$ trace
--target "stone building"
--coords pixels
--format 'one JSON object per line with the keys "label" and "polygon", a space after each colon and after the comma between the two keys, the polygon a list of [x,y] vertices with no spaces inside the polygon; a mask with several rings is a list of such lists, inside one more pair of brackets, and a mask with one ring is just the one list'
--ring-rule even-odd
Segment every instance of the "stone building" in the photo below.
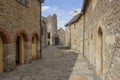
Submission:
{"label": "stone building", "polygon": [[83,41],[83,31],[82,33],[83,29],[83,23],[81,19],[82,15],[82,13],[76,12],[77,11],[73,12],[73,18],[65,25],[66,27],[66,33],[65,31],[66,35],[66,39],[65,37],[66,40],[66,44],[65,42],[66,46],[70,46],[71,48],[71,49],[79,51],[81,54],[82,52],[83,47],[82,49]]}
{"label": "stone building", "polygon": [[71,29],[68,24],[64,25],[66,26],[65,29],[65,45],[71,47]]}
{"label": "stone building", "polygon": [[41,22],[42,26],[42,46],[43,48],[47,46],[47,18],[46,17],[42,17],[42,24]]}
{"label": "stone building", "polygon": [[[79,33],[79,37],[82,38],[78,41],[81,41],[83,38],[83,43],[82,48],[83,46],[83,51],[81,51],[88,61],[90,65],[94,68],[96,76],[96,80],[119,80],[120,78],[120,72],[119,74],[120,68],[120,1],[118,0],[84,0],[83,6],[81,12],[82,13],[81,17],[79,17],[77,21],[71,24],[67,24],[66,27],[66,35],[69,35],[68,39],[66,39],[66,43],[72,46],[76,46],[77,45],[72,43],[72,39],[77,38],[76,34],[70,30],[73,30],[74,26],[72,28],[72,25],[79,23],[79,28],[82,27],[82,31],[78,30],[82,33]],[[69,37],[73,35],[75,37]],[[81,23],[78,22],[81,21]],[[80,35],[83,34],[83,36]],[[71,27],[68,26],[70,25]],[[70,41],[71,39],[71,42],[68,41]],[[81,48],[80,50],[82,50]],[[79,44],[80,46],[80,43]]]}
{"label": "stone building", "polygon": [[57,31],[53,36],[52,38],[53,40],[53,45],[64,45],[65,43],[65,33],[64,29],[61,28],[58,30]]}
{"label": "stone building", "polygon": [[47,16],[47,44],[49,45],[53,45],[52,38],[55,33],[57,30],[57,16],[58,15],[55,14]]}
{"label": "stone building", "polygon": [[32,60],[36,59],[40,57],[40,41],[39,43],[40,35],[40,10],[41,4],[40,4],[43,0],[39,1],[41,0],[0,0],[0,73],[2,73],[4,71],[9,71],[13,69],[18,65],[19,65],[32,62]]}

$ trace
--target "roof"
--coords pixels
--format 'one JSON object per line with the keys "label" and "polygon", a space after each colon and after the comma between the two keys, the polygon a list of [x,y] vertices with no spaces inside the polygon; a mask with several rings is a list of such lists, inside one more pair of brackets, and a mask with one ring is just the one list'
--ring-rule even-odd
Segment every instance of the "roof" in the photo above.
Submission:
{"label": "roof", "polygon": [[45,22],[47,22],[47,18],[42,16],[41,20]]}
{"label": "roof", "polygon": [[91,0],[84,0],[81,12],[70,20],[65,26],[69,26],[67,25],[72,24],[77,21],[78,21],[81,16],[84,15],[86,9],[90,1]]}
{"label": "roof", "polygon": [[53,38],[56,34],[57,33],[62,30],[63,31],[65,32],[63,28],[61,28],[55,32],[53,36]]}
{"label": "roof", "polygon": [[75,22],[79,20],[79,19],[83,14],[81,11],[80,13],[72,18],[65,26],[66,26]]}
{"label": "roof", "polygon": [[41,2],[39,3],[44,3],[45,0],[38,0]]}
{"label": "roof", "polygon": [[87,8],[88,4],[90,1],[91,0],[84,0],[81,12],[85,12],[86,8]]}

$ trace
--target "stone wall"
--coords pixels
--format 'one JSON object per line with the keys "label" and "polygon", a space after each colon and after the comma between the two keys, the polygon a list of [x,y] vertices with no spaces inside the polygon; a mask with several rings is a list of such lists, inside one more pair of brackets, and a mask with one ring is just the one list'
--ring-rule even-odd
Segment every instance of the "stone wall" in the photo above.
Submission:
{"label": "stone wall", "polygon": [[66,46],[70,46],[71,40],[71,31],[70,26],[66,26],[65,29],[65,44]]}
{"label": "stone wall", "polygon": [[43,48],[47,46],[47,18],[46,17],[42,17],[42,46]]}
{"label": "stone wall", "polygon": [[81,54],[83,50],[82,51],[83,47],[82,49],[83,45],[82,47],[83,43],[83,36],[82,38],[83,34],[83,33],[82,29],[83,31],[82,27],[83,28],[82,24],[83,24],[82,20],[82,16],[78,22],[75,22],[70,25],[71,29],[71,49],[73,49],[79,51]]}
{"label": "stone wall", "polygon": [[[120,66],[120,50],[119,46],[120,34],[120,1],[118,0],[93,0],[89,2],[88,7],[86,10],[85,19],[85,50],[85,54],[90,64],[94,65],[96,68],[96,73],[99,78],[106,80],[119,80],[120,78],[120,72],[119,74]],[[101,32],[101,37],[102,37],[101,41],[98,39],[100,39],[99,36],[100,30]],[[100,44],[98,43],[102,43]],[[99,46],[101,45],[101,47]]]}
{"label": "stone wall", "polygon": [[53,37],[53,45],[55,45],[55,38],[58,37],[59,39],[59,44],[57,45],[64,45],[65,43],[65,31],[61,28],[53,35],[52,39]]}
{"label": "stone wall", "polygon": [[[74,46],[75,49],[79,49],[75,46],[80,43],[76,41],[77,44],[75,44],[74,39],[80,39],[77,41],[81,41],[83,37],[84,43],[85,41],[84,45],[81,46],[83,47],[78,46],[80,51],[81,49],[79,48],[84,48],[84,55],[86,58],[89,64],[92,65],[95,71],[96,76],[96,80],[119,80],[120,78],[120,72],[119,74],[120,68],[120,1],[118,0],[85,0],[86,2],[83,6],[83,9],[85,5],[85,14],[82,14],[82,17],[78,18],[80,19],[73,22],[71,23],[73,24],[69,24],[70,26],[67,25],[66,28],[66,44],[68,44],[70,40],[70,43],[71,49]],[[78,23],[78,27],[83,26],[78,31],[74,29],[75,23]],[[78,34],[81,34],[84,33],[85,36],[80,35],[78,38]],[[83,25],[80,24],[79,21],[82,20]],[[69,40],[69,36],[70,34],[70,38]],[[68,35],[68,39],[67,37]],[[87,6],[86,4],[87,3]],[[80,30],[80,33],[79,32]]]}
{"label": "stone wall", "polygon": [[[31,50],[32,46],[31,48],[32,41],[31,43],[32,39],[32,35],[35,31],[35,36],[39,36],[37,37],[41,36],[39,35],[40,31],[40,2],[37,0],[28,0],[26,5],[24,5],[19,2],[16,1],[18,0],[0,0],[0,28],[1,34],[0,33],[1,37],[4,33],[4,32],[7,33],[6,38],[7,39],[9,39],[9,42],[5,43],[4,44],[4,67],[5,71],[8,71],[14,68],[15,68],[16,45],[16,40],[17,36],[22,35],[24,37],[25,45],[25,63],[30,63],[32,58],[31,56],[32,48]],[[39,45],[40,44],[38,41],[38,48],[37,50],[38,54],[36,55],[39,55],[39,48],[40,50]]]}

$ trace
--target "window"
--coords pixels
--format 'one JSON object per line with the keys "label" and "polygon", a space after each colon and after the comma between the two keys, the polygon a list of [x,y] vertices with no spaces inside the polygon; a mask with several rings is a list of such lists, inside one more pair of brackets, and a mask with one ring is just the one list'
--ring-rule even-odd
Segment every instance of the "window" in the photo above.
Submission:
{"label": "window", "polygon": [[16,0],[19,2],[24,5],[26,5],[27,4],[27,0]]}
{"label": "window", "polygon": [[74,23],[74,28],[75,30],[76,26]]}
{"label": "window", "polygon": [[50,39],[50,33],[48,33],[48,39]]}

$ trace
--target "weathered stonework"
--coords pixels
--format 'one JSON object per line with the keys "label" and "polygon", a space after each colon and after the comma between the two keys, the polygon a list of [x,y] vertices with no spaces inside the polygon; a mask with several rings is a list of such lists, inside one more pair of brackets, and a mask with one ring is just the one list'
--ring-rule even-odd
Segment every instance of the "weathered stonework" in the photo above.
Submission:
{"label": "weathered stonework", "polygon": [[65,44],[66,46],[70,46],[71,38],[70,37],[71,33],[70,30],[71,30],[69,26],[67,25],[66,24],[65,31]]}
{"label": "weathered stonework", "polygon": [[[53,45],[64,45],[65,43],[65,31],[61,28],[53,35],[52,39],[53,41]],[[57,39],[58,37],[58,41]]]}
{"label": "weathered stonework", "polygon": [[[98,59],[102,61],[102,62],[99,66],[101,65],[102,69],[102,74],[101,72],[98,74],[96,74],[102,78],[100,79],[111,80],[118,80],[120,79],[119,72],[120,66],[120,62],[117,60],[120,60],[120,56],[119,55],[120,51],[119,50],[120,48],[117,47],[118,42],[117,42],[120,34],[119,30],[120,26],[120,1],[116,0],[108,1],[110,0],[98,1],[100,0],[95,0],[95,2],[89,2],[89,5],[87,9],[86,8],[85,20],[86,18],[85,30],[86,30],[85,35],[86,33],[85,37],[86,41],[85,42],[85,53],[89,53],[85,55],[88,59],[90,61],[90,55],[92,54],[91,58],[95,58],[92,63],[91,61],[90,63],[92,64],[96,66],[97,66],[97,63],[99,63],[96,58],[99,56],[98,54],[97,56],[99,48],[97,48],[97,43],[99,43],[97,38],[98,36],[98,32],[100,28],[102,31],[102,44],[101,48],[102,50],[101,55],[102,55],[100,59]],[[90,36],[92,35],[92,40],[90,40]],[[92,6],[92,5],[95,5],[94,10]],[[93,46],[93,48],[89,48]],[[92,45],[89,45],[90,44]],[[96,68],[97,70],[97,67]]]}
{"label": "weathered stonework", "polygon": [[50,39],[47,38],[47,43],[49,44],[50,42],[50,45],[53,45],[52,38],[55,33],[57,30],[57,16],[58,15],[55,14],[47,16],[47,37],[49,32],[50,34]]}
{"label": "weathered stonework", "polygon": [[[77,14],[79,15],[73,16],[73,17],[70,21],[66,26],[66,39],[65,37],[66,41],[66,46],[70,46],[71,48],[71,49],[79,51],[81,54],[83,50],[83,45],[82,47],[83,43],[83,25],[82,16],[78,21],[72,22],[77,19],[81,14]],[[70,23],[70,24],[69,25],[69,23]]]}
{"label": "weathered stonework", "polygon": [[42,17],[42,46],[43,48],[47,46],[47,18],[46,17]]}
{"label": "weathered stonework", "polygon": [[[79,23],[79,27],[78,25],[79,29],[81,25],[79,22],[81,19],[83,22],[83,32],[84,36],[80,36],[82,39],[83,37],[84,43],[83,47],[84,49],[84,55],[87,59],[90,65],[91,65],[94,67],[96,74],[96,80],[119,80],[120,78],[120,72],[119,74],[120,68],[120,47],[119,43],[120,37],[120,1],[118,0],[94,0],[88,1],[90,0],[83,0],[85,1],[83,7],[83,8],[81,13],[83,13],[81,18],[80,16],[79,19],[74,21],[68,25],[67,26],[71,25],[70,26],[71,30],[74,30],[72,26],[73,25],[76,23]],[[72,36],[72,35],[74,36],[70,38],[71,42],[70,44],[72,49],[72,46],[76,46],[76,44],[71,43],[73,42],[72,39],[77,38],[76,34],[74,34],[74,31],[65,32]],[[67,29],[66,31],[68,31]],[[77,31],[76,29],[75,31]],[[79,42],[78,44],[80,44]],[[80,48],[79,50],[81,50]],[[80,42],[80,39],[79,40]]]}
{"label": "weathered stonework", "polygon": [[[32,46],[32,35],[35,31],[37,33],[33,36],[39,37],[40,29],[40,1],[38,0],[27,0],[26,6],[16,0],[1,0],[0,3],[0,36],[2,37],[3,41],[3,46],[4,62],[3,60],[4,65],[4,69],[5,71],[9,71],[15,68],[16,64],[16,40],[19,35],[23,36],[24,42],[24,63],[28,63],[32,62]],[[39,55],[40,45],[39,41],[37,40],[38,41],[37,44],[37,55]]]}

